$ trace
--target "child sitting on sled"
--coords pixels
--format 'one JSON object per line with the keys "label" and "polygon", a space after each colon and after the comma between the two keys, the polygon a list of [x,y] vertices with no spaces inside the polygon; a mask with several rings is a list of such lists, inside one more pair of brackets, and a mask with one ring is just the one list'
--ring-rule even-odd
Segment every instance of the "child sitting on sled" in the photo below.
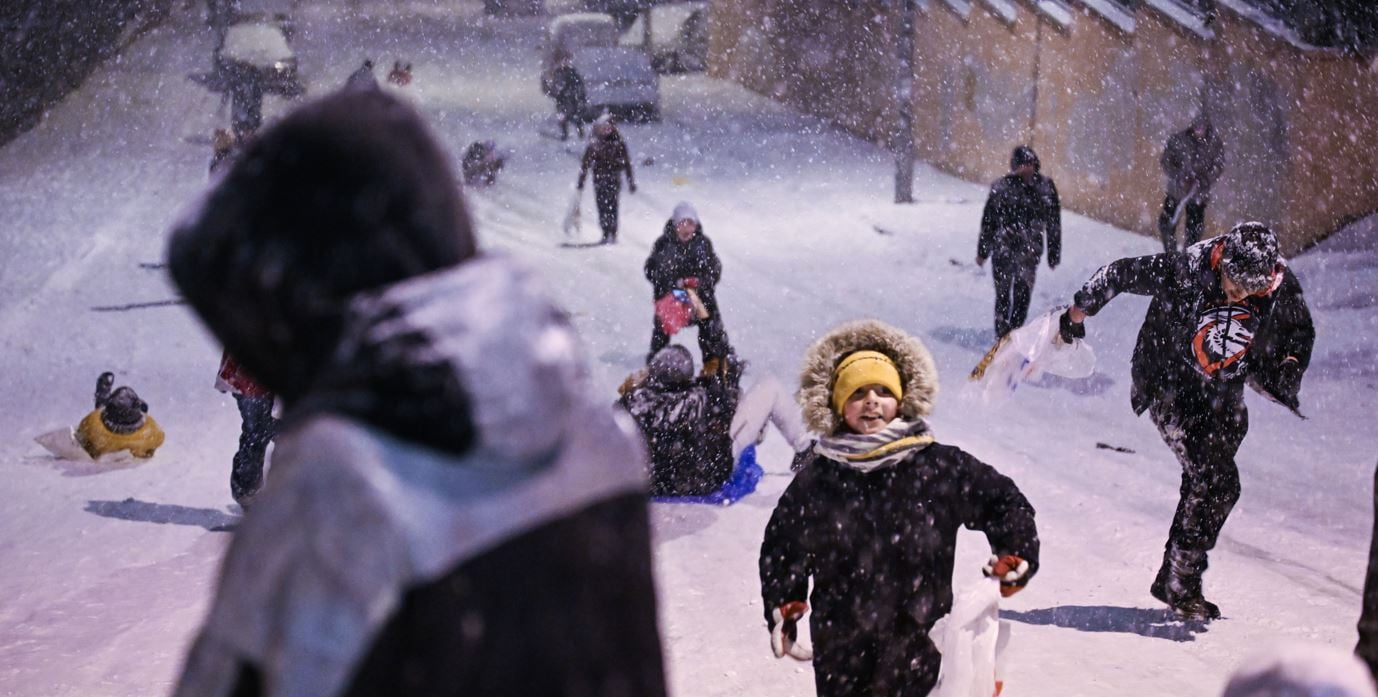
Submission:
{"label": "child sitting on sled", "polygon": [[112,391],[114,377],[112,373],[104,372],[98,378],[95,394],[95,409],[82,419],[74,434],[77,442],[93,459],[123,450],[138,458],[151,458],[164,441],[164,433],[152,417],[147,415],[148,406],[131,387],[123,386]]}

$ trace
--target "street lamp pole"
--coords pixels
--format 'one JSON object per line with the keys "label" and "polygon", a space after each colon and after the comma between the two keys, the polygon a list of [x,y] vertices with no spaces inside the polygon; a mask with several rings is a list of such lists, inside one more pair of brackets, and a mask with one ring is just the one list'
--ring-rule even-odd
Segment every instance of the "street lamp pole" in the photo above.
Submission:
{"label": "street lamp pole", "polygon": [[913,57],[915,49],[915,35],[916,9],[915,0],[894,0],[899,6],[900,23],[896,43],[897,56],[895,81],[893,87],[893,101],[895,109],[894,129],[891,135],[891,143],[896,159],[895,188],[895,203],[913,203],[914,150],[913,133],[913,98],[914,78]]}

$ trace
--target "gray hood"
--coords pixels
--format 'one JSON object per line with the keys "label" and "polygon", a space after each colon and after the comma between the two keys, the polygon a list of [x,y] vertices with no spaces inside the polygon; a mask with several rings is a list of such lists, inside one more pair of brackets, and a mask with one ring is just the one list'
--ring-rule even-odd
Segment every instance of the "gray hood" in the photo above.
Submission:
{"label": "gray hood", "polygon": [[[394,286],[357,303],[352,314],[358,321],[329,372],[331,387],[304,403],[293,424],[279,437],[268,484],[236,534],[225,557],[216,602],[191,652],[176,694],[180,697],[229,696],[241,664],[248,662],[262,670],[266,695],[277,697],[337,695],[408,589],[440,578],[458,565],[519,535],[611,497],[645,489],[645,457],[632,424],[591,399],[585,384],[582,352],[567,320],[528,270],[506,259],[487,257]],[[471,409],[472,446],[460,454],[396,435],[354,415],[384,408],[349,376],[369,365],[364,354],[389,359],[382,364],[448,366]]]}

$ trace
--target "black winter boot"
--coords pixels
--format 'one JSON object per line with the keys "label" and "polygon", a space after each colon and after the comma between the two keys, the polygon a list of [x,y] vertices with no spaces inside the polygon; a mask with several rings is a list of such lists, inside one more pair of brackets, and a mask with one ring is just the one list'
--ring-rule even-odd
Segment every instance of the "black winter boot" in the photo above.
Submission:
{"label": "black winter boot", "polygon": [[1165,552],[1163,563],[1149,591],[1157,599],[1168,605],[1173,612],[1184,619],[1199,620],[1217,619],[1221,616],[1218,606],[1204,598],[1202,590],[1202,577],[1207,565],[1206,551],[1183,550],[1170,546]]}

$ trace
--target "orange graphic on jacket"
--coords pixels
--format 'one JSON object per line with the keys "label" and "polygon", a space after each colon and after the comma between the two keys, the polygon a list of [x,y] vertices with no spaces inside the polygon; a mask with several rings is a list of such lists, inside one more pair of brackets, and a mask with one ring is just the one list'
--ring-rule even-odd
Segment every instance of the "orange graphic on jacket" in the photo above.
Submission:
{"label": "orange graphic on jacket", "polygon": [[1208,376],[1213,376],[1238,362],[1245,356],[1253,341],[1253,333],[1246,323],[1254,317],[1249,310],[1236,306],[1211,309],[1204,313],[1192,342],[1193,353],[1201,370]]}

